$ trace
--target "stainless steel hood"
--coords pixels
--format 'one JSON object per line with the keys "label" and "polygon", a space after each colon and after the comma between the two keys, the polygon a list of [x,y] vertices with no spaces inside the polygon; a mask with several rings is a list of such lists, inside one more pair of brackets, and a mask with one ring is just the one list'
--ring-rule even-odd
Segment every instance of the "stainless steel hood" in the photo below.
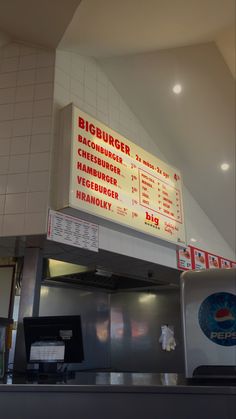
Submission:
{"label": "stainless steel hood", "polygon": [[43,277],[43,281],[49,284],[58,283],[66,285],[65,284],[88,288],[95,288],[99,290],[112,292],[126,290],[150,290],[156,288],[169,286],[170,287],[175,287],[179,286],[166,280],[161,280],[150,270],[148,270],[146,276],[142,275],[135,275],[131,272],[123,273],[118,273],[102,267],[87,266],[72,264],[51,259],[45,259],[44,262]]}

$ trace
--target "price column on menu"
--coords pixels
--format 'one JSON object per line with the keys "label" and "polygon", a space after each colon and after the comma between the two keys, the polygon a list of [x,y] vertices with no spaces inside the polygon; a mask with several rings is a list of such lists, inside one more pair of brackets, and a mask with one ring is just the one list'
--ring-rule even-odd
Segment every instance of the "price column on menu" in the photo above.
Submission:
{"label": "price column on menu", "polygon": [[167,182],[151,174],[144,170],[139,170],[139,182],[140,188],[139,201],[141,205],[166,217],[177,222],[182,223],[181,201],[180,192],[178,189],[171,185]]}
{"label": "price column on menu", "polygon": [[157,174],[153,175],[151,168],[143,168],[143,164],[130,156],[123,159],[123,166],[120,183],[122,192],[120,194],[121,202],[127,207],[117,206],[117,213],[120,215],[125,214],[130,223],[140,228],[144,227],[146,231],[151,231],[150,234],[157,235],[164,238],[172,239],[176,237],[176,242],[183,226],[183,222],[181,200],[181,193],[173,181],[165,179],[163,181]]}
{"label": "price column on menu", "polygon": [[128,208],[125,208],[127,215],[127,219],[129,223],[138,225],[138,221],[141,215],[140,213],[139,190],[138,168],[135,160],[131,157],[125,156],[123,159],[122,178],[120,182],[122,191],[121,198],[121,202]]}

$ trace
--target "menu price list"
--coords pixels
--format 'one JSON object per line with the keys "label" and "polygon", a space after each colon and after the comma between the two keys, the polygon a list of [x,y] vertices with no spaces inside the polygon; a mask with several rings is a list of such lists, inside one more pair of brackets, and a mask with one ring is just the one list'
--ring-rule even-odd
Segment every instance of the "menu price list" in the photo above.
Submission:
{"label": "menu price list", "polygon": [[[73,161],[70,206],[80,209],[138,230],[177,243],[185,243],[185,232],[183,220],[181,185],[180,175],[170,168],[161,169],[159,160],[122,137],[118,140],[103,141],[95,136],[103,132],[105,140],[113,136],[107,133],[108,128],[92,118],[78,110],[74,119],[73,148]],[[91,125],[95,130],[95,134],[91,135]],[[142,158],[137,155],[137,148],[139,155],[144,154]],[[147,163],[148,158],[150,162],[152,157],[152,163]],[[91,118],[94,124],[90,123]],[[98,124],[99,128],[94,125]]]}
{"label": "menu price list", "polygon": [[89,250],[97,252],[98,250],[98,225],[84,221],[75,217],[70,216],[55,211],[49,210],[48,220],[47,239],[54,241]]}
{"label": "menu price list", "polygon": [[148,208],[158,213],[179,223],[182,223],[181,200],[180,196],[180,192],[178,189],[159,178],[151,174],[146,171],[139,169],[139,201],[140,205]]}

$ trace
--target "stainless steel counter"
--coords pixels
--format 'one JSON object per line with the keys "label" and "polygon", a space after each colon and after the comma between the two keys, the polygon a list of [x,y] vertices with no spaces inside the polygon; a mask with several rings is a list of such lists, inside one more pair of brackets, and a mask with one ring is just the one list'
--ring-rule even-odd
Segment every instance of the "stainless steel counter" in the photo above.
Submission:
{"label": "stainless steel counter", "polygon": [[175,374],[92,372],[78,372],[73,376],[65,375],[58,378],[52,377],[47,379],[32,377],[27,379],[24,375],[7,379],[7,384],[0,384],[0,413],[4,412],[5,416],[0,414],[1,419],[31,419],[52,418],[61,419],[68,416],[72,419],[90,419],[94,418],[111,419],[131,418],[140,419],[156,419],[160,418],[171,419],[193,419],[201,417],[201,419],[236,419],[236,385],[232,382],[206,382],[191,384],[187,382],[183,376]]}
{"label": "stainless steel counter", "polygon": [[0,391],[64,391],[68,392],[72,391],[81,392],[85,391],[100,392],[149,392],[172,393],[199,393],[199,391],[210,394],[236,394],[236,382],[231,380],[225,381],[214,380],[188,381],[180,374],[162,373],[164,374],[142,373],[103,372],[71,372],[59,375],[44,376],[35,374],[31,375],[21,375],[9,376],[5,382],[0,385]]}

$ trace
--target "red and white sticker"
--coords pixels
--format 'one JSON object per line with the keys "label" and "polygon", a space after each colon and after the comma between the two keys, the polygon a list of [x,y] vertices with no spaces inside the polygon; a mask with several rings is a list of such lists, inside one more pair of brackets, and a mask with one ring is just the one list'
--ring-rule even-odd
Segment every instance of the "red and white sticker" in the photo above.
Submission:
{"label": "red and white sticker", "polygon": [[194,259],[194,269],[206,269],[207,267],[207,261],[206,252],[203,251],[199,249],[195,249],[194,247],[193,251]]}
{"label": "red and white sticker", "polygon": [[221,266],[219,267],[226,269],[230,269],[231,267],[231,261],[226,259],[221,258],[220,260],[220,264]]}
{"label": "red and white sticker", "polygon": [[208,254],[208,267],[211,269],[216,269],[220,267],[220,261],[218,256],[212,254]]}
{"label": "red and white sticker", "polygon": [[189,270],[193,269],[191,253],[191,249],[188,245],[188,247],[186,247],[179,249],[177,253],[178,263],[178,268],[181,270]]}

